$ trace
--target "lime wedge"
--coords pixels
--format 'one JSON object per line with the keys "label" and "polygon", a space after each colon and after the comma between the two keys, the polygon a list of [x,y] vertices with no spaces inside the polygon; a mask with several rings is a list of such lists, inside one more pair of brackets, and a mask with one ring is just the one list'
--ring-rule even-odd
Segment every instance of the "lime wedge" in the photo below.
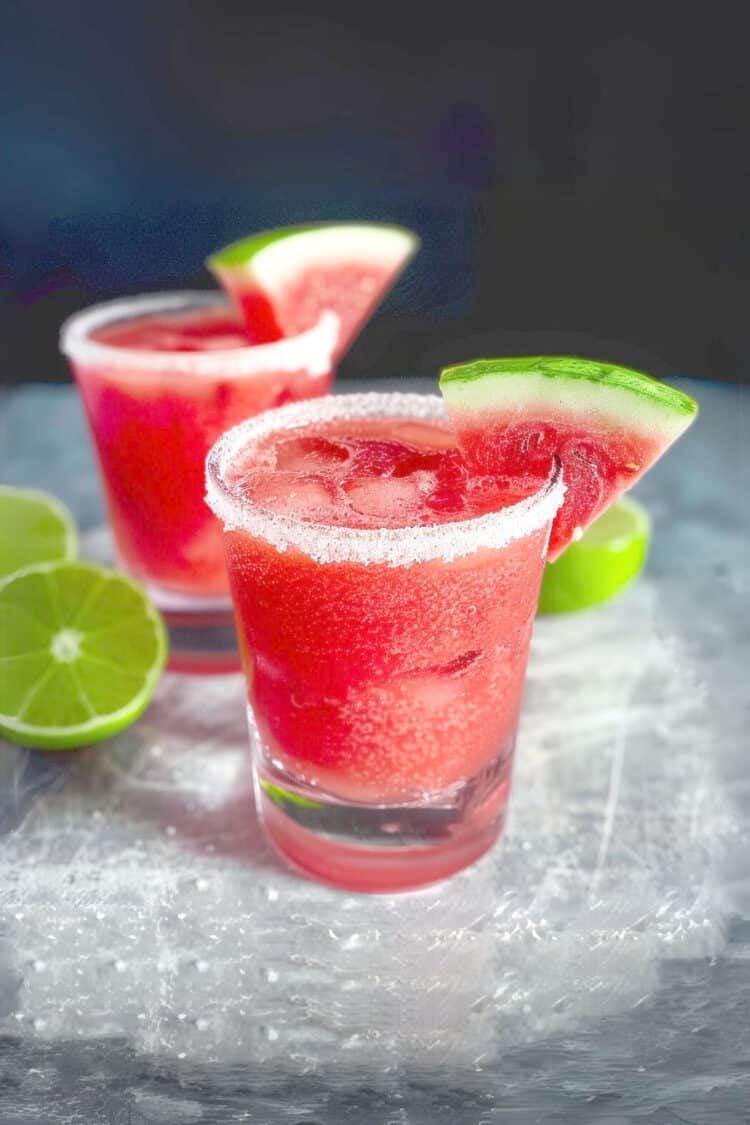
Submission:
{"label": "lime wedge", "polygon": [[577,542],[571,543],[559,558],[545,567],[539,603],[539,612],[547,614],[578,611],[608,600],[635,578],[642,568],[646,558],[650,536],[650,519],[645,509],[631,498],[621,498],[601,515]]}
{"label": "lime wedge", "polygon": [[77,554],[77,538],[76,527],[72,514],[55,497],[40,491],[14,488],[0,485],[0,578],[35,563],[56,560],[74,559]]}
{"label": "lime wedge", "polygon": [[121,574],[87,563],[53,562],[29,567],[0,581],[0,733],[14,743],[44,749],[69,749],[101,741],[129,725],[144,711],[153,694],[167,658],[167,638],[164,623],[139,586]]}

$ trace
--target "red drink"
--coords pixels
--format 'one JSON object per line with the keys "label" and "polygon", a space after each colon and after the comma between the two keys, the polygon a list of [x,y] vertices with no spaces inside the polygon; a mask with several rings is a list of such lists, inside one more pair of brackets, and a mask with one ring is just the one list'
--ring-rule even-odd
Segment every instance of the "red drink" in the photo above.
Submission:
{"label": "red drink", "polygon": [[225,526],[225,550],[247,676],[262,813],[272,840],[295,865],[325,881],[362,890],[402,889],[447,876],[483,854],[501,830],[508,798],[515,736],[530,639],[550,526],[563,492],[558,477],[544,485],[471,476],[445,420],[440,399],[404,395],[356,395],[276,411],[227,433],[208,457],[209,502]]}
{"label": "red drink", "polygon": [[227,603],[228,592],[219,527],[204,502],[204,461],[210,447],[222,431],[269,407],[325,393],[331,383],[337,319],[327,313],[315,328],[296,337],[254,346],[251,336],[225,303],[209,294],[164,295],[112,302],[75,316],[62,329],[62,347],[71,360],[97,450],[110,520],[122,566],[147,584],[162,607],[189,609]]}

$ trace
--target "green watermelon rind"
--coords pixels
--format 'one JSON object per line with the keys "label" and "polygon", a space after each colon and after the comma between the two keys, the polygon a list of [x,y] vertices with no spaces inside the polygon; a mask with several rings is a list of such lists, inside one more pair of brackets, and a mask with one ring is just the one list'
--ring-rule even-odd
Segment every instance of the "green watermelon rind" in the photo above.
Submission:
{"label": "green watermelon rind", "polygon": [[276,228],[238,240],[207,257],[206,264],[209,269],[239,267],[247,265],[256,255],[260,251],[268,246],[281,240],[292,236],[331,225],[327,223],[320,223]]}
{"label": "green watermelon rind", "polygon": [[605,362],[566,356],[537,356],[479,360],[445,368],[440,373],[440,390],[451,407],[470,411],[512,406],[515,410],[538,407],[596,413],[610,418],[614,426],[631,424],[653,431],[662,431],[673,439],[687,427],[697,414],[698,406],[693,399],[674,388],[636,370]]}
{"label": "green watermelon rind", "polygon": [[323,221],[315,223],[276,228],[233,242],[210,256],[205,262],[211,272],[248,268],[261,251],[274,244],[295,236],[321,230],[328,230],[338,228],[350,228],[354,231],[376,229],[405,235],[412,244],[412,253],[417,251],[419,244],[419,238],[414,232],[398,224]]}

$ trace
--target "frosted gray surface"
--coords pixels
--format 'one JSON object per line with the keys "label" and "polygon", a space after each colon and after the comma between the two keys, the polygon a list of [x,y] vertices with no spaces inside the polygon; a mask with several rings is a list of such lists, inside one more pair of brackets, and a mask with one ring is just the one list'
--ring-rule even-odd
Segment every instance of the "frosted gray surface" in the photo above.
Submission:
{"label": "frosted gray surface", "polygon": [[[408,896],[360,897],[319,887],[287,872],[264,846],[251,804],[241,677],[164,678],[153,706],[134,727],[100,749],[56,757],[0,746],[0,1122],[166,1125],[248,1122],[293,1125],[495,1125],[501,1123],[747,1123],[750,1119],[750,814],[749,397],[744,389],[681,382],[702,403],[700,422],[637,490],[655,518],[654,546],[645,577],[619,601],[576,617],[540,620],[535,630],[508,833],[477,867],[435,888]],[[94,545],[103,516],[78,402],[69,388],[30,388],[0,397],[0,480],[51,488],[75,508]]]}

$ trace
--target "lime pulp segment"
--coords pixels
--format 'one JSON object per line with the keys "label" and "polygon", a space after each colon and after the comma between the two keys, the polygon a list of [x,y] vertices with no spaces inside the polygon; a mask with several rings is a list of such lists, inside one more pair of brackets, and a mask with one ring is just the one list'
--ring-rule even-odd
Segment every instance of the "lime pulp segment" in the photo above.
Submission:
{"label": "lime pulp segment", "polygon": [[117,573],[88,563],[54,562],[32,566],[0,581],[0,734],[18,744],[46,749],[69,749],[101,741],[126,727],[142,713],[152,697],[167,659],[166,626],[138,584]]}

